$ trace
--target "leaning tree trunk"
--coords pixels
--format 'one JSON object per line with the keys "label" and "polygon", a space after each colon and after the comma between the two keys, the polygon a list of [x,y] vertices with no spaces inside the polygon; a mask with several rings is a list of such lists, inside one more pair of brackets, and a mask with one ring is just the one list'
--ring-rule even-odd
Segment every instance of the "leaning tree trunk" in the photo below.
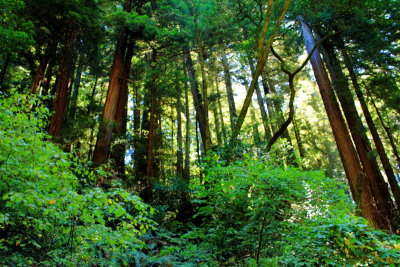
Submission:
{"label": "leaning tree trunk", "polygon": [[56,97],[54,101],[52,110],[54,113],[51,117],[48,132],[51,136],[55,137],[59,136],[62,129],[69,96],[71,92],[71,78],[73,70],[74,49],[77,41],[77,37],[78,33],[76,29],[71,29],[66,38],[62,51],[61,57],[61,61],[59,67],[59,73],[57,78],[56,89]]}
{"label": "leaning tree trunk", "polygon": [[[349,133],[335,96],[326,71],[319,53],[319,49],[316,49],[310,59],[313,70],[325,108],[332,130],[351,190],[354,199],[361,210],[361,214],[374,226],[381,229],[389,229],[390,225],[383,220],[375,206],[374,199],[370,189],[368,181],[365,177],[356,151],[354,147]],[[315,45],[315,41],[310,28],[302,18],[300,18],[301,27],[303,34],[304,42],[308,52],[311,52]]]}
{"label": "leaning tree trunk", "polygon": [[382,126],[384,129],[389,140],[390,145],[392,149],[394,155],[397,161],[399,166],[400,166],[400,156],[396,146],[394,138],[390,128],[386,124],[384,120],[380,111],[376,105],[374,100],[368,88],[366,88],[367,94],[369,97],[370,101],[374,107]]}
{"label": "leaning tree trunk", "polygon": [[370,112],[358,81],[357,76],[351,63],[350,57],[348,56],[347,52],[343,43],[342,43],[340,48],[343,56],[344,62],[348,71],[355,91],[358,99],[360,103],[367,123],[374,141],[376,148],[384,169],[394,197],[397,205],[398,210],[400,207],[400,189],[393,171],[391,164],[387,155],[384,147]]}
{"label": "leaning tree trunk", "polygon": [[333,82],[333,87],[340,102],[347,121],[354,144],[358,153],[359,158],[362,164],[366,177],[369,181],[376,203],[380,213],[389,220],[391,220],[394,209],[394,205],[387,185],[382,176],[378,165],[375,158],[372,156],[373,152],[360,117],[359,116],[353,97],[350,90],[348,82],[341,69],[340,63],[335,54],[333,47],[326,43],[325,42],[323,52],[326,64]]}
{"label": "leaning tree trunk", "polygon": [[249,107],[251,102],[251,98],[254,92],[255,88],[258,83],[258,79],[264,67],[269,56],[269,52],[275,36],[278,32],[279,27],[289,7],[291,0],[286,0],[284,5],[282,8],[280,15],[276,21],[271,34],[270,34],[268,39],[266,40],[267,33],[269,28],[269,25],[272,14],[273,4],[273,0],[268,0],[269,4],[267,9],[265,18],[263,22],[257,43],[257,62],[254,73],[241,110],[234,128],[232,132],[231,143],[236,143],[239,134],[242,127]]}

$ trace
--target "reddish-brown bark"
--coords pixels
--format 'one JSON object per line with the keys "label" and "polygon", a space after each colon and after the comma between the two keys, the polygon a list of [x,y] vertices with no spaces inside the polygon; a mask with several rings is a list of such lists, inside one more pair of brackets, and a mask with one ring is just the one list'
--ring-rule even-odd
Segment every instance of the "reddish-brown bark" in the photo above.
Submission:
{"label": "reddish-brown bark", "polygon": [[35,73],[30,90],[32,94],[36,94],[41,85],[42,82],[44,78],[46,69],[51,58],[54,57],[57,46],[56,42],[51,41],[46,48],[44,54],[42,55],[41,56],[40,60],[39,65]]}
{"label": "reddish-brown bark", "polygon": [[[105,162],[109,156],[112,138],[118,106],[118,102],[121,88],[121,78],[123,75],[125,52],[127,45],[128,33],[125,28],[118,33],[116,47],[115,49],[113,63],[111,69],[109,83],[106,100],[103,111],[102,120],[99,129],[97,140],[92,159],[95,165],[99,165]],[[124,10],[128,12],[132,9],[132,0],[126,0],[124,7]]]}
{"label": "reddish-brown bark", "polygon": [[74,58],[74,48],[77,40],[78,30],[72,29],[68,34],[62,49],[61,55],[61,59],[59,67],[59,71],[57,79],[56,88],[56,97],[53,103],[52,111],[54,112],[51,117],[48,132],[51,136],[56,137],[60,135],[61,130],[63,126],[64,119],[64,115],[66,111],[68,101],[71,91],[71,78],[73,70]]}
{"label": "reddish-brown bark", "polygon": [[[310,60],[319,89],[338,149],[346,174],[352,193],[353,197],[361,210],[361,214],[375,227],[383,229],[389,229],[389,225],[383,220],[375,206],[374,199],[370,189],[369,181],[366,179],[356,152],[339,106],[333,91],[333,89],[317,48],[310,59]],[[304,41],[308,52],[310,53],[315,45],[315,41],[310,28],[303,19],[300,18]]]}

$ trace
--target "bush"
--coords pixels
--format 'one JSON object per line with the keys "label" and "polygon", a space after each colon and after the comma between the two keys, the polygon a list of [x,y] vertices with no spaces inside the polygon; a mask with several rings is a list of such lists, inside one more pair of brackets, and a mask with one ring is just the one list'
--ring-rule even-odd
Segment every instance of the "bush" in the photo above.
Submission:
{"label": "bush", "polygon": [[275,159],[270,161],[246,157],[241,161],[226,165],[215,155],[209,162],[203,184],[192,182],[191,186],[195,193],[198,210],[197,216],[203,217],[203,224],[191,234],[193,240],[200,242],[199,247],[210,251],[218,261],[230,265],[238,264],[248,266],[319,266],[387,265],[400,263],[399,237],[368,228],[365,220],[354,215],[355,207],[346,191],[348,187],[342,180],[325,177],[321,171],[302,171],[296,168],[283,168],[276,165]]}
{"label": "bush", "polygon": [[[148,217],[155,211],[134,194],[115,186],[106,191],[101,188],[85,187],[81,177],[92,177],[96,176],[90,169],[80,166],[77,170],[72,156],[65,153],[55,145],[48,141],[44,130],[49,113],[37,100],[29,96],[16,94],[9,98],[0,98],[0,189],[1,193],[0,206],[0,256],[2,263],[23,266],[36,263],[47,265],[63,265],[74,266],[78,264],[117,265],[126,265],[133,261],[134,253],[145,244],[138,238],[154,224]],[[73,173],[82,174],[79,180]],[[29,110],[36,105],[33,111]]]}

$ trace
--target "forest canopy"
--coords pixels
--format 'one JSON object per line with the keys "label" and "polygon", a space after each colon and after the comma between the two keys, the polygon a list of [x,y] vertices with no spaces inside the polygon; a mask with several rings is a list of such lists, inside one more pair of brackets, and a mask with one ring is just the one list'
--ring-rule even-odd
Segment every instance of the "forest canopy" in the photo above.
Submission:
{"label": "forest canopy", "polygon": [[6,266],[362,266],[398,266],[400,262],[400,104],[399,59],[400,43],[400,1],[386,0],[349,1],[271,0],[2,0],[0,7],[0,264]]}

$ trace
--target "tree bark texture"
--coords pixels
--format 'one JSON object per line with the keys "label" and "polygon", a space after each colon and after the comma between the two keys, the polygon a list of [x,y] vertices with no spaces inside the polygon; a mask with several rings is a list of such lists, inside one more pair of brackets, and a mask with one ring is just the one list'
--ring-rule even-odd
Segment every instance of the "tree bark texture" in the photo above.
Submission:
{"label": "tree bark texture", "polygon": [[50,119],[50,123],[48,133],[55,138],[59,136],[62,129],[69,96],[71,92],[71,76],[72,76],[74,61],[73,63],[74,55],[74,50],[77,39],[78,32],[73,28],[68,34],[62,49],[61,59],[59,67],[59,71],[56,85],[55,90],[56,96],[54,101],[52,110],[54,113]]}
{"label": "tree bark texture", "polygon": [[126,31],[120,33],[118,37],[115,51],[114,56],[113,64],[111,70],[106,100],[103,111],[102,120],[99,130],[96,144],[93,157],[93,161],[95,165],[99,165],[105,162],[109,155],[115,121],[116,114],[117,110],[120,91],[120,77],[122,77],[123,72],[124,60],[125,52],[127,44],[127,35]]}
{"label": "tree bark texture", "polygon": [[78,96],[79,94],[79,89],[82,75],[83,69],[83,63],[78,60],[78,67],[75,75],[73,87],[73,90],[70,103],[69,112],[69,117],[72,121],[74,118],[76,113]]}
{"label": "tree bark texture", "polygon": [[[390,229],[389,225],[383,219],[375,205],[373,196],[370,189],[369,182],[365,177],[356,151],[354,147],[348,130],[333,91],[333,89],[319,53],[318,48],[313,54],[310,59],[313,70],[325,108],[339,152],[354,199],[361,210],[362,215],[375,227],[383,229]],[[315,41],[310,28],[302,18],[300,18],[301,27],[303,34],[304,41],[307,51],[310,53],[315,45]]]}
{"label": "tree bark texture", "polygon": [[347,79],[343,73],[339,61],[336,56],[333,47],[328,43],[324,43],[323,46],[324,47],[323,52],[325,60],[327,66],[333,83],[333,87],[340,102],[354,143],[364,170],[366,177],[369,181],[372,192],[379,211],[386,219],[391,220],[395,208],[392,201],[388,187],[382,176],[372,150],[370,143],[366,134],[366,130],[363,125],[355,104],[353,96],[351,93]]}
{"label": "tree bark texture", "polygon": [[207,111],[204,104],[203,97],[200,92],[196,78],[195,72],[192,59],[190,53],[190,51],[186,49],[184,52],[184,57],[191,88],[193,98],[193,102],[195,107],[197,120],[199,124],[200,133],[202,140],[204,152],[208,150],[211,143],[211,140],[208,121],[207,118]]}
{"label": "tree bark texture", "polygon": [[183,141],[182,120],[182,114],[183,110],[182,99],[181,100],[182,94],[182,90],[179,82],[178,77],[175,77],[176,81],[175,80],[176,86],[176,90],[178,93],[176,104],[176,109],[177,113],[176,120],[177,126],[176,124],[177,130],[177,147],[176,158],[177,156],[176,170],[177,176],[181,177],[181,179],[184,175],[183,154]]}
{"label": "tree bark texture", "polygon": [[233,91],[229,64],[227,58],[227,57],[224,46],[221,50],[221,60],[223,67],[224,73],[224,77],[226,90],[229,109],[230,117],[231,129],[233,129],[236,121],[237,116],[235,103]]}
{"label": "tree bark texture", "polygon": [[[128,34],[127,29],[124,28],[120,30],[117,36],[117,40],[110,76],[106,100],[103,111],[102,120],[100,125],[93,157],[94,164],[98,166],[106,161],[109,156],[113,132],[115,126],[115,122],[121,86],[121,77],[123,77],[124,61],[128,38]],[[124,11],[130,12],[132,8],[132,0],[126,0],[124,6]]]}
{"label": "tree bark texture", "polygon": [[190,175],[190,144],[191,140],[190,135],[190,127],[191,123],[189,105],[189,89],[186,81],[184,86],[185,94],[185,116],[186,120],[185,141],[185,159],[184,174],[183,178],[187,181],[189,181]]}
{"label": "tree bark texture", "polygon": [[50,41],[45,50],[44,54],[40,56],[42,57],[40,59],[39,65],[35,73],[32,83],[30,91],[32,94],[36,94],[39,89],[40,88],[45,75],[45,72],[49,62],[55,55],[56,50],[57,46],[57,42],[51,41]]}
{"label": "tree bark texture", "polygon": [[[265,137],[265,141],[269,141],[272,137],[272,133],[270,128],[269,127],[269,120],[265,107],[262,94],[259,86],[258,81],[255,87],[255,89],[258,103],[260,110],[262,120],[262,124],[264,129]],[[253,77],[255,74],[254,65],[252,61],[251,57],[248,57],[248,61],[252,75]]]}
{"label": "tree bark texture", "polygon": [[131,68],[131,63],[134,53],[135,42],[132,38],[127,45],[127,47],[122,74],[120,81],[120,90],[115,118],[115,130],[114,128],[115,137],[121,139],[115,145],[111,154],[111,158],[113,158],[115,162],[118,171],[121,175],[125,175],[125,161],[126,147],[125,143],[122,139],[125,137],[127,128],[128,113],[128,80],[130,76]]}
{"label": "tree bark texture", "polygon": [[4,93],[5,93],[4,83],[8,68],[11,61],[11,53],[7,53],[5,56],[5,59],[2,67],[0,73],[0,91]]}
{"label": "tree bark texture", "polygon": [[362,109],[368,126],[370,130],[372,136],[379,156],[383,167],[385,171],[388,181],[397,205],[397,209],[400,209],[400,189],[395,176],[389,159],[386,152],[383,144],[379,135],[371,114],[368,107],[360,86],[358,82],[357,76],[355,72],[349,56],[348,55],[343,43],[340,44],[340,47],[345,65],[348,71],[356,94]]}

